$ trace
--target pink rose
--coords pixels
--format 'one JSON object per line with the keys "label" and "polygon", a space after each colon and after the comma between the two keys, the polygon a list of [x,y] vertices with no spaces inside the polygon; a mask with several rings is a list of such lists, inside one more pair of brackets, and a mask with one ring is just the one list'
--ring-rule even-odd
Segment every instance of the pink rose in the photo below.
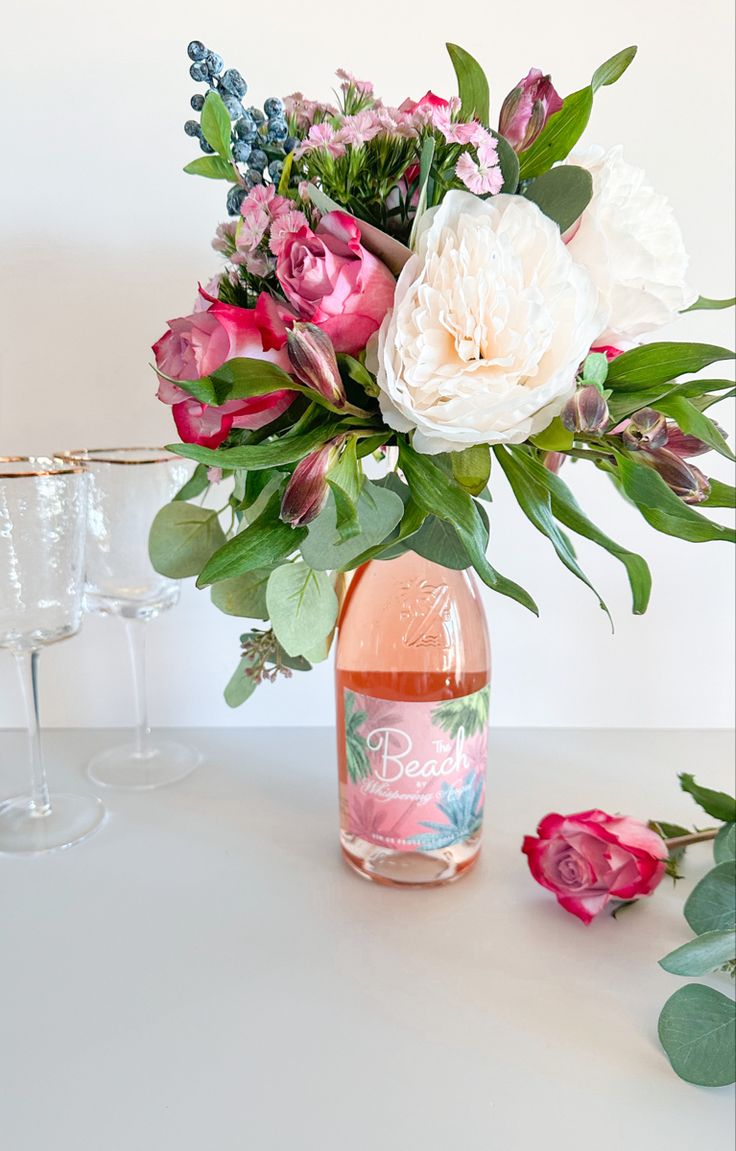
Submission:
{"label": "pink rose", "polygon": [[[295,392],[285,389],[255,397],[234,399],[218,406],[201,403],[172,381],[193,381],[212,374],[228,360],[237,357],[257,358],[275,363],[288,372],[290,365],[286,347],[286,323],[294,319],[291,313],[266,295],[261,295],[255,309],[245,309],[214,300],[206,311],[169,321],[169,329],[153,347],[157,367],[160,371],[158,397],[163,402],[173,406],[173,416],[182,441],[209,447],[218,447],[233,428],[259,428],[269,423],[286,410],[295,397]],[[200,293],[206,299],[211,299],[204,291]]]}
{"label": "pink rose", "polygon": [[362,246],[359,223],[345,213],[333,211],[323,217],[315,233],[308,226],[285,235],[278,255],[276,273],[286,296],[301,318],[317,325],[329,335],[336,351],[355,354],[363,349],[393,303],[395,280],[388,268]]}
{"label": "pink rose", "polygon": [[597,809],[567,816],[549,814],[541,822],[537,830],[538,838],[526,836],[521,849],[527,856],[530,869],[536,881],[554,893],[560,905],[587,924],[613,900],[629,900],[652,892],[664,876],[668,851],[664,840],[642,822],[630,817],[614,817]]}
{"label": "pink rose", "polygon": [[529,72],[507,96],[502,105],[499,120],[499,131],[518,153],[529,147],[539,135],[549,118],[561,109],[563,102],[554,88],[549,75],[545,75],[538,69],[532,68]]}

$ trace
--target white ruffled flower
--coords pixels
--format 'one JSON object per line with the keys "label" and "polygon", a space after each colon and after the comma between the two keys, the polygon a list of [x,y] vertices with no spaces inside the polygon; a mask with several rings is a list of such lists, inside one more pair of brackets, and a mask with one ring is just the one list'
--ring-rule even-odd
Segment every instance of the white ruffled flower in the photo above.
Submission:
{"label": "white ruffled flower", "polygon": [[417,248],[398,278],[394,306],[379,331],[377,354],[381,409],[388,425],[403,433],[415,428],[414,447],[427,454],[461,449],[474,444],[520,443],[544,429],[561,410],[574,391],[576,371],[602,326],[595,289],[586,272],[574,264],[556,225],[525,197],[500,194],[487,201],[463,191],[450,191],[440,206],[426,212],[420,221]]}
{"label": "white ruffled flower", "polygon": [[686,283],[688,259],[681,233],[668,200],[648,184],[643,170],[625,162],[620,145],[605,152],[599,146],[570,156],[568,162],[588,169],[593,177],[593,197],[567,244],[574,260],[588,271],[600,294],[602,308],[608,315],[607,327],[598,334],[598,343],[629,341],[670,322],[698,296]]}

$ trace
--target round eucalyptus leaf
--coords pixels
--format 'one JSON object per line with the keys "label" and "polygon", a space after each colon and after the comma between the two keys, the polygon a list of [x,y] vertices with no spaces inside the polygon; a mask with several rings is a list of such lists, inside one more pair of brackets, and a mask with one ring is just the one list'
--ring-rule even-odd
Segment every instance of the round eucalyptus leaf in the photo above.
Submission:
{"label": "round eucalyptus leaf", "polygon": [[214,605],[223,613],[238,617],[263,620],[268,619],[268,611],[266,603],[266,587],[272,568],[258,568],[240,575],[212,585],[211,598]]}
{"label": "round eucalyptus leaf", "polygon": [[224,697],[226,702],[232,709],[241,705],[253,694],[257,685],[256,680],[247,674],[250,661],[248,657],[244,656],[240,660],[236,669],[224,690]]}
{"label": "round eucalyptus leaf", "polygon": [[164,506],[155,517],[149,533],[149,553],[152,565],[159,573],[171,579],[180,579],[198,575],[213,553],[225,543],[225,537],[216,512],[185,502],[175,501]]}
{"label": "round eucalyptus leaf", "polygon": [[691,984],[677,990],[665,1003],[659,1018],[659,1038],[675,1072],[683,1079],[696,1085],[712,1087],[728,1085],[736,1080],[736,1005],[733,1000],[709,987],[698,984]]}
{"label": "round eucalyptus leaf", "polygon": [[696,934],[700,935],[706,932],[724,930],[736,924],[736,860],[731,860],[719,864],[704,876],[689,895],[684,907],[684,915],[689,925]]}
{"label": "round eucalyptus leaf", "polygon": [[314,569],[322,571],[344,569],[360,554],[383,541],[393,530],[402,518],[405,506],[399,495],[387,488],[365,481],[356,505],[356,510],[360,529],[359,534],[342,541],[337,526],[337,508],[332,494],[319,516],[309,524],[307,537],[301,542],[301,551],[305,561]]}
{"label": "round eucalyptus leaf", "polygon": [[736,823],[729,823],[720,829],[714,841],[714,858],[716,863],[719,864],[736,858]]}
{"label": "round eucalyptus leaf", "polygon": [[726,930],[705,932],[676,949],[659,961],[664,970],[676,975],[697,976],[704,975],[722,968],[725,964],[736,959],[736,929],[732,928]]}
{"label": "round eucalyptus leaf", "polygon": [[332,583],[326,572],[314,570],[305,563],[298,562],[283,565],[272,572],[267,583],[266,598],[269,617],[277,639],[289,656],[302,656],[318,647],[333,630],[337,618],[338,602]]}

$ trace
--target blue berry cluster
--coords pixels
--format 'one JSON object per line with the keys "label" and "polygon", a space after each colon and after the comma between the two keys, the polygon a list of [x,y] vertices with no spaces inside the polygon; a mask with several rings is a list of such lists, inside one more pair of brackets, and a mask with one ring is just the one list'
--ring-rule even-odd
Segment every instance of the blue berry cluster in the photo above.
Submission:
{"label": "blue berry cluster", "polygon": [[[221,97],[232,122],[232,154],[237,165],[241,166],[244,185],[231,188],[227,197],[227,210],[230,215],[237,216],[243,199],[252,186],[268,182],[278,184],[283,170],[284,158],[299,142],[297,138],[290,136],[282,101],[274,96],[266,100],[262,109],[253,106],[246,108],[242,102],[248,90],[247,83],[236,69],[224,70],[224,61],[220,55],[210,50],[200,41],[195,40],[189,43],[187,50],[191,63],[189,71],[193,80],[205,83]],[[198,139],[203,152],[210,154],[214,151],[203,135],[200,123],[191,118],[184,125],[185,134]],[[201,113],[205,102],[205,95],[197,93],[190,98],[191,109]]]}

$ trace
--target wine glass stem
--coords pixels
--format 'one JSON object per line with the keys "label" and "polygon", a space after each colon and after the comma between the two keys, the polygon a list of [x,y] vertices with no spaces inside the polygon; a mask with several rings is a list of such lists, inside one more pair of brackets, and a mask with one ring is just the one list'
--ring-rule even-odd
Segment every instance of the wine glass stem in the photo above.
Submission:
{"label": "wine glass stem", "polygon": [[148,722],[145,659],[145,631],[146,621],[130,619],[125,622],[132,670],[135,698],[136,720],[135,753],[141,756],[145,754],[150,735],[150,727]]}
{"label": "wine glass stem", "polygon": [[40,736],[38,693],[38,650],[20,650],[14,652],[25,708],[28,737],[31,780],[31,803],[34,813],[40,815],[48,815],[51,810]]}

